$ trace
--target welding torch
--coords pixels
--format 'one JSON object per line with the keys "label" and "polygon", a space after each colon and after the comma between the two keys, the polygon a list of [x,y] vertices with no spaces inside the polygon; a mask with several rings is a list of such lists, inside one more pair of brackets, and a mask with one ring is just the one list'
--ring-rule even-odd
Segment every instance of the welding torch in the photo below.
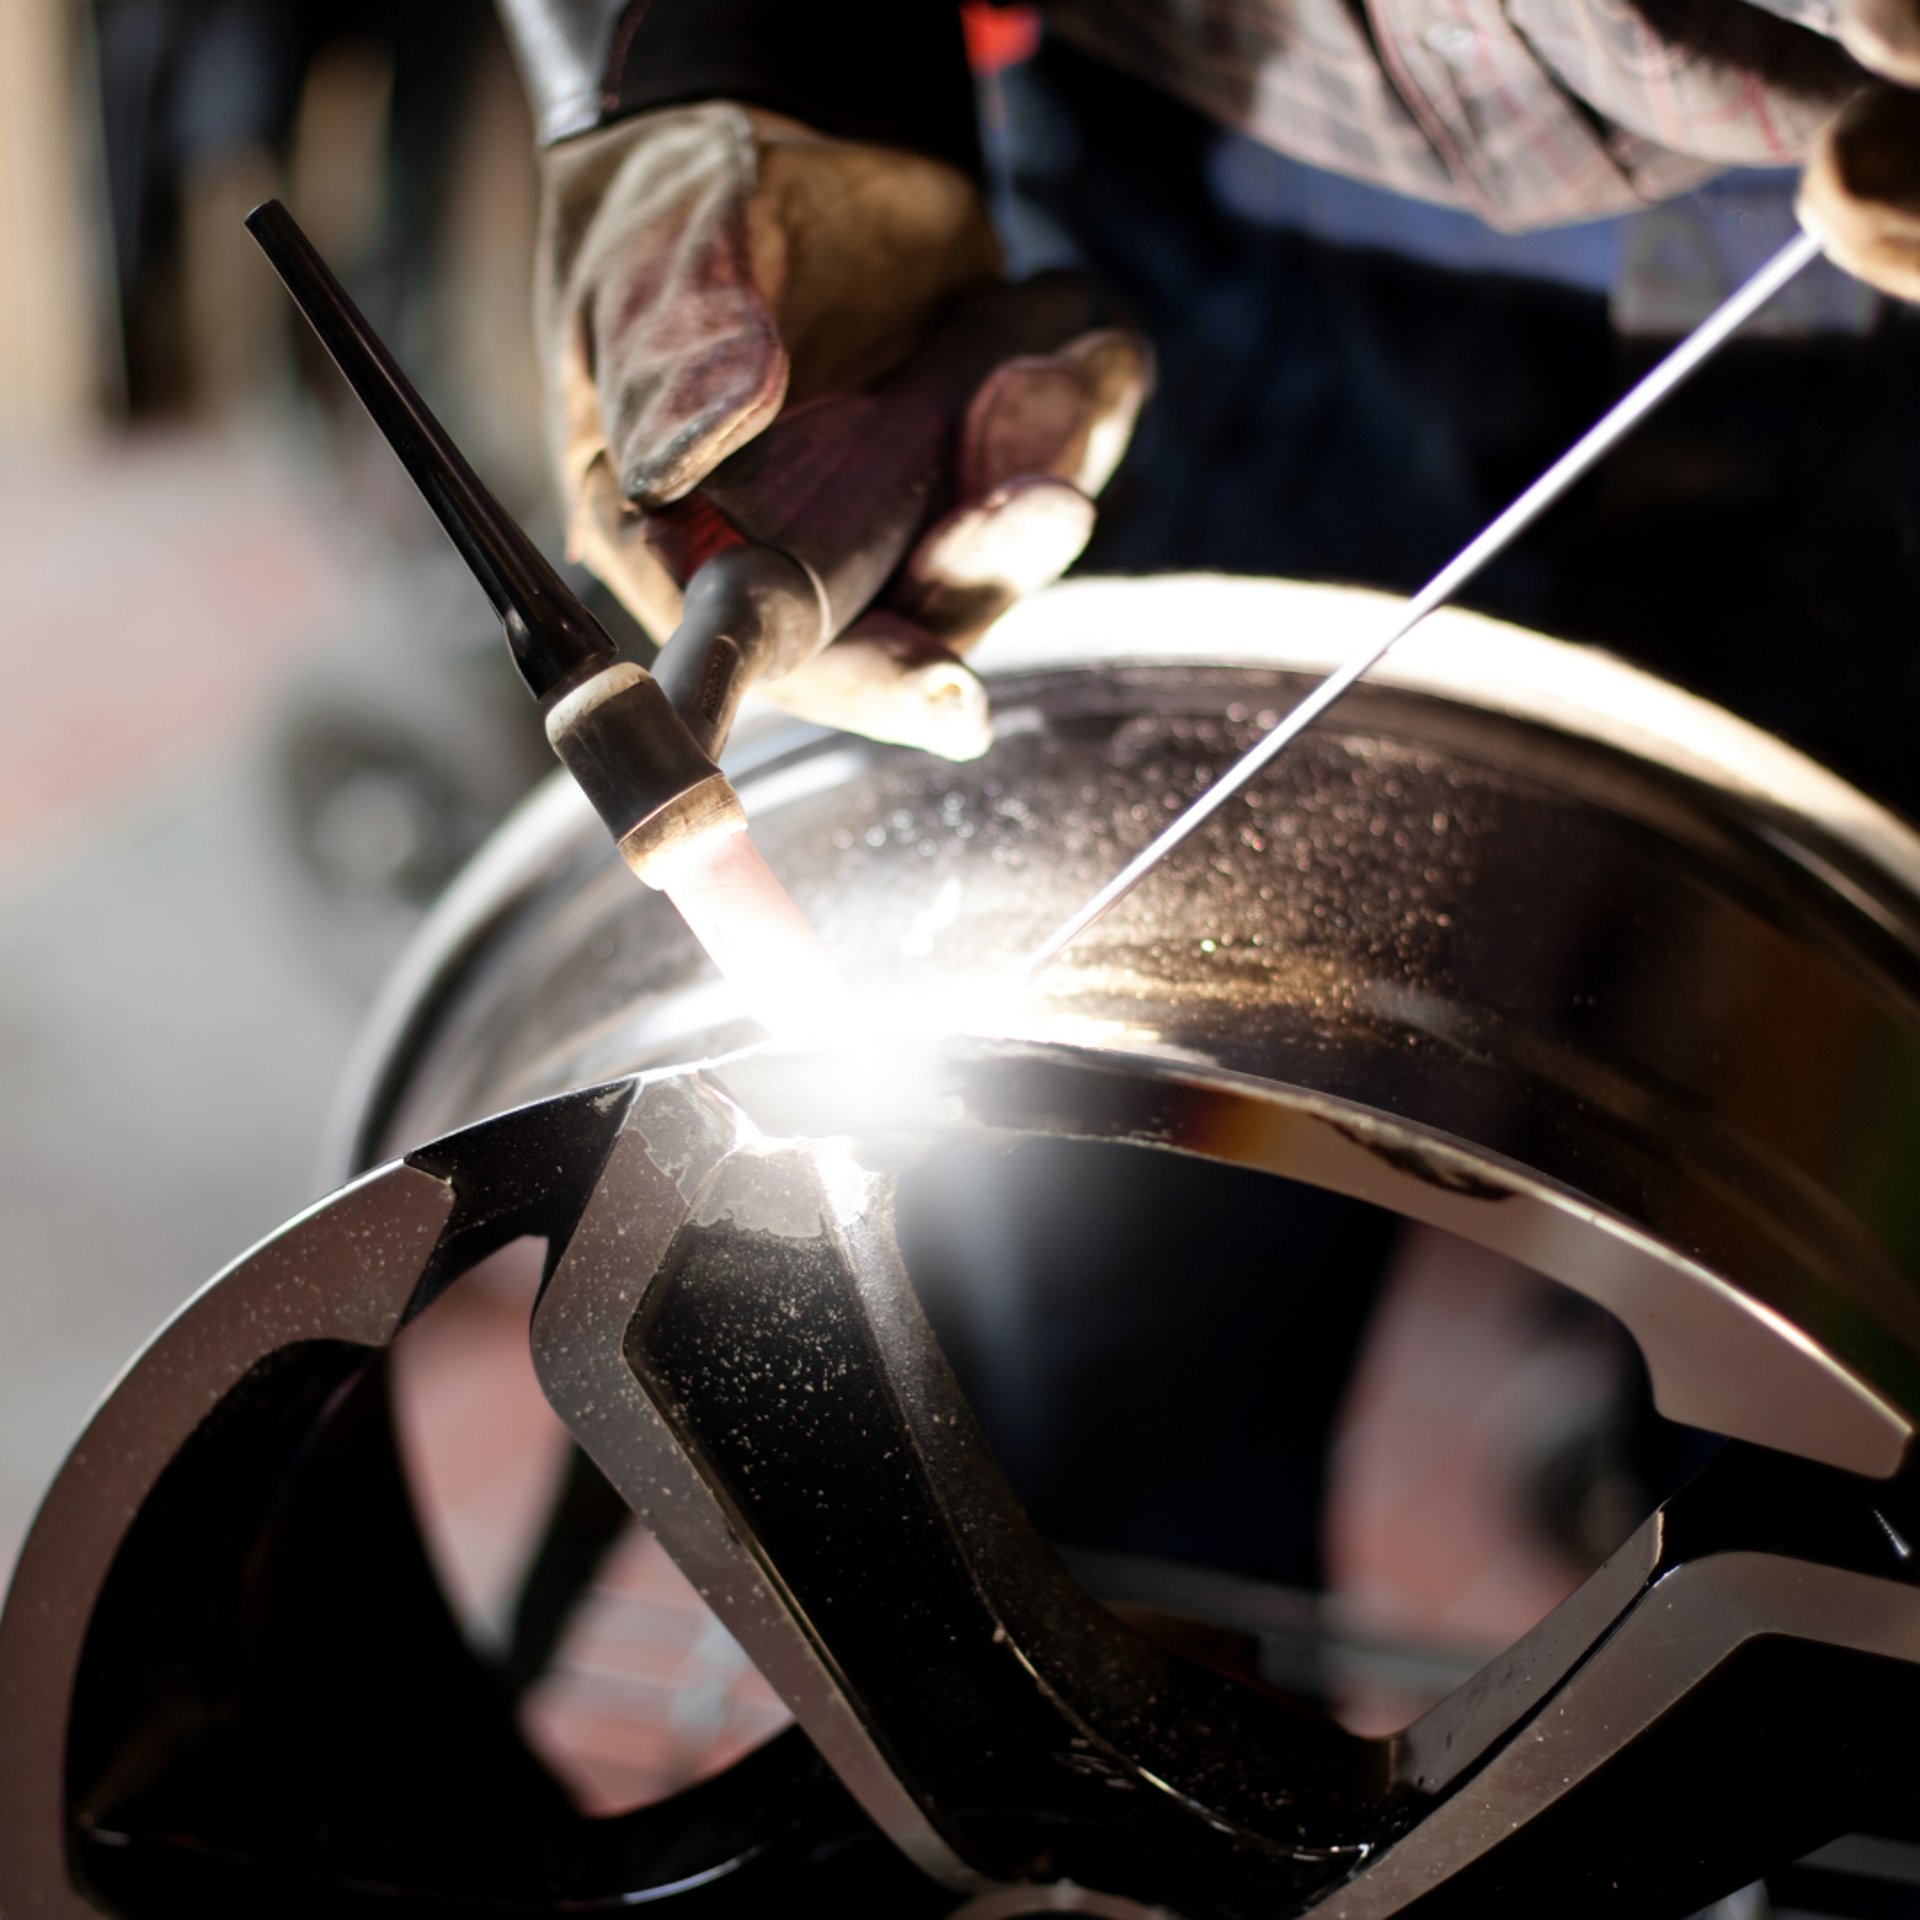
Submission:
{"label": "welding torch", "polygon": [[827,396],[788,411],[759,437],[718,465],[692,497],[650,518],[648,533],[684,591],[682,618],[651,673],[618,655],[611,638],[480,480],[282,203],[260,205],[246,223],[295,301],[416,484],[491,601],[555,752],[597,809],[634,873],[661,888],[691,845],[745,826],[739,800],[716,764],[747,688],[803,665],[873,604],[951,488],[952,452],[964,407],[990,371],[1010,358],[1043,350],[1086,326],[1086,297],[1075,281],[985,290],[959,307],[906,368],[868,394]]}

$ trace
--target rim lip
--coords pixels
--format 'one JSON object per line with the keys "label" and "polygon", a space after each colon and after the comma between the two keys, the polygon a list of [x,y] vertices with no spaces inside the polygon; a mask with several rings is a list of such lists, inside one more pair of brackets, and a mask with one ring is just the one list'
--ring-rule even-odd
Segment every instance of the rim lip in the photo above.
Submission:
{"label": "rim lip", "polygon": [[[1561,641],[1488,616],[1443,607],[1397,644],[1361,683],[1433,696],[1601,745],[1807,824],[1920,902],[1920,830],[1804,753],[1733,713],[1596,647]],[[1378,638],[1405,607],[1399,597],[1364,588],[1196,574],[1074,581],[1014,606],[968,659],[988,679],[1079,667],[1194,666],[1330,673]]]}
{"label": "rim lip", "polygon": [[[1804,844],[1792,849],[1836,895],[1877,924],[1886,916],[1858,875],[1877,877],[1920,907],[1920,831],[1797,749],[1724,709],[1599,649],[1563,642],[1461,608],[1442,608],[1396,646],[1361,684],[1424,695],[1613,750],[1687,782],[1736,797],[1780,827],[1799,828],[1841,857],[1839,865]],[[1350,586],[1205,574],[1067,581],[1015,605],[968,658],[996,696],[1012,695],[1022,681],[1060,672],[1179,668],[1321,674],[1343,663],[1404,606],[1397,596]],[[480,952],[565,866],[599,845],[598,825],[581,793],[557,769],[506,818],[430,911],[380,990],[348,1057],[323,1136],[322,1169],[334,1183],[406,1148],[384,1138],[413,1062]],[[755,696],[723,763],[742,786],[770,763],[834,738],[833,730],[785,716]]]}
{"label": "rim lip", "polygon": [[[638,1085],[690,1073],[717,1083],[768,1136],[809,1142],[838,1137],[877,1142],[1067,1138],[1178,1153],[1344,1195],[1501,1255],[1600,1306],[1627,1331],[1649,1367],[1656,1405],[1672,1419],[1880,1480],[1905,1466],[1916,1432],[1914,1413],[1737,1280],[1611,1206],[1482,1144],[1343,1096],[1257,1073],[1052,1036],[958,1029],[937,1034],[877,1033],[865,1045],[809,1046],[766,1041],[691,1067],[641,1070]],[[1143,1130],[1089,1114],[1029,1113],[1001,1082],[969,1072],[982,1065],[1038,1072],[1043,1091],[1057,1096],[1113,1080],[1175,1096],[1182,1111]],[[815,1066],[869,1068],[862,1092],[795,1090]],[[1716,1384],[1704,1387],[1695,1360],[1704,1354]]]}
{"label": "rim lip", "polygon": [[[342,1203],[382,1202],[386,1190],[403,1184],[418,1242],[368,1302],[371,1324],[352,1314],[338,1335],[373,1351],[389,1343],[411,1307],[416,1281],[447,1228],[454,1199],[444,1177],[398,1160],[356,1187],[302,1213],[241,1257],[178,1311],[131,1363],[123,1379],[158,1387],[171,1419],[190,1421],[177,1435],[143,1429],[144,1453],[131,1455],[113,1444],[109,1424],[121,1388],[102,1405],[50,1491],[35,1534],[62,1498],[72,1504],[93,1481],[129,1473],[144,1481],[135,1504],[105,1500],[79,1548],[59,1536],[44,1544],[58,1568],[79,1550],[100,1567],[82,1608],[15,1617],[24,1592],[16,1587],[0,1607],[0,1625],[25,1635],[28,1651],[78,1662],[97,1595],[165,1461],[212,1410],[196,1394],[195,1367],[179,1368],[175,1348],[218,1349],[229,1375],[222,1399],[257,1360],[313,1338],[312,1307],[297,1304],[266,1315],[257,1310],[274,1282],[293,1301],[280,1267],[310,1229],[322,1232]],[[1351,1142],[1351,1124],[1364,1116],[1384,1139],[1433,1137],[1350,1102],[1227,1071],[1192,1072],[1162,1058],[957,1036],[928,1042],[933,1060],[966,1064],[997,1056],[1023,1057],[1072,1082],[1088,1076],[1144,1077],[1185,1088],[1207,1107],[1249,1105],[1291,1114]],[[739,1100],[746,1115],[772,1118],[781,1105],[777,1089],[753,1083],[770,1069],[823,1056],[823,1050],[760,1046],[711,1062],[645,1070],[607,1084],[601,1093],[640,1096],[650,1086],[692,1081]],[[66,1819],[62,1794],[38,1793],[13,1835],[19,1869],[57,1891]],[[1541,1177],[1463,1142],[1445,1150],[1523,1200],[1584,1218],[1591,1229],[1617,1233],[1623,1225],[1558,1191]],[[910,1076],[904,1092],[894,1079],[883,1090],[880,1125],[852,1127],[852,1137],[887,1137],[894,1130],[884,1117],[899,1112],[906,1133],[935,1139],[954,1130],[951,1102],[943,1088],[916,1086]],[[1271,1162],[1272,1141],[1245,1141],[1233,1152],[1202,1132],[1204,1144],[1146,1138],[1122,1128],[1092,1126],[1080,1135],[1191,1151],[1222,1164],[1286,1173]],[[966,1116],[968,1125],[1025,1138],[1039,1131],[985,1105]],[[989,1102],[1006,1096],[1006,1082],[988,1075],[975,1082]],[[1689,1264],[1656,1242],[1648,1249],[1677,1271]],[[79,1915],[86,1902],[60,1896],[49,1911]],[[350,1297],[330,1289],[322,1305],[345,1315]],[[800,1139],[838,1136],[838,1125],[792,1131]],[[1385,1185],[1396,1188],[1410,1178],[1387,1166]],[[23,1752],[34,1729],[10,1729]],[[8,1653],[19,1653],[0,1636],[0,1670]],[[51,1695],[41,1687],[35,1704],[44,1713]],[[1313,1184],[1350,1191],[1343,1182],[1315,1179]],[[1422,1210],[1394,1208],[1412,1218]]]}

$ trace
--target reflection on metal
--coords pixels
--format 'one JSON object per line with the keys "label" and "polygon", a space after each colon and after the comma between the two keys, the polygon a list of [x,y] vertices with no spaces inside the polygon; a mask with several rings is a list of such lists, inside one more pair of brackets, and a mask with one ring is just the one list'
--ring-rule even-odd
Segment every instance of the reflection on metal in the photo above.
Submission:
{"label": "reflection on metal", "polygon": [[373,1350],[388,1344],[407,1314],[454,1204],[448,1185],[420,1169],[397,1163],[365,1178],[288,1225],[214,1281],[164,1328],[94,1418],[41,1508],[18,1564],[0,1629],[0,1913],[92,1913],[69,1886],[65,1861],[70,1816],[60,1788],[67,1724],[92,1606],[136,1516],[173,1460],[215,1406],[244,1386],[255,1369],[281,1351],[326,1343]]}
{"label": "reflection on metal", "polygon": [[[1022,956],[1119,849],[1139,844],[1374,616],[1378,596],[1242,582],[1069,589],[1017,614],[987,660],[1001,724],[994,751],[964,768],[793,729],[764,736],[735,773],[765,851],[850,978],[875,1060],[951,1032],[1073,1043],[1148,1081],[1252,1077],[1259,1097],[1194,1101],[1228,1157],[1358,1193],[1507,1253],[1594,1297],[1633,1327],[1669,1415],[1879,1475],[1899,1464],[1919,1375],[1904,1356],[1920,1338],[1920,1243],[1888,1153],[1907,1089],[1920,1089],[1920,842],[1903,824],[1773,740],[1614,661],[1443,612],[1340,710],[1037,986],[1009,981]],[[563,802],[548,796],[438,925],[385,1025],[359,1158],[555,1089],[752,1039],[738,1007],[659,904],[634,897]],[[1298,667],[1264,635],[1299,631]]]}
{"label": "reflection on metal", "polygon": [[1556,1712],[1535,1722],[1528,1738],[1510,1741],[1480,1769],[1472,1794],[1457,1794],[1324,1906],[1325,1920],[1386,1920],[1499,1847],[1647,1736],[1661,1715],[1684,1715],[1692,1698],[1746,1646],[1772,1639],[1850,1650],[1920,1664],[1920,1598],[1909,1585],[1775,1554],[1728,1551],[1679,1565],[1649,1584],[1576,1676],[1560,1690]]}
{"label": "reflection on metal", "polygon": [[[859,982],[864,1029],[823,1048],[726,1050],[738,1012],[572,816],[538,812],[468,888],[409,990],[365,1135],[412,1147],[242,1261],[162,1335],[103,1409],[50,1495],[0,1622],[0,1913],[267,1914],[337,1887],[456,1913],[554,1914],[673,1902],[715,1920],[793,1905],[898,1915],[1480,1920],[1489,1913],[1678,1920],[1848,1831],[1919,1841],[1919,1486],[1906,1444],[1920,1410],[1920,1248],[1906,1203],[1904,1116],[1920,1108],[1920,847],[1895,822],[1742,729],[1541,643],[1499,638],[1522,666],[1495,692],[1410,655],[1407,686],[1372,685],[1139,893],[1042,991],[1006,985],[1007,965],[1093,870],[1180,805],[1298,683],[1286,661],[1048,663],[998,676],[1002,735],[977,768],[785,735],[738,775],[761,841]],[[1276,1693],[1188,1659],[1091,1601],[1013,1498],[921,1314],[892,1231],[894,1183],[934,1154],[1042,1137],[1199,1157],[1345,1191],[1508,1252],[1608,1304],[1635,1332],[1668,1409],[1741,1437],[1544,1623],[1393,1738],[1363,1740]],[[430,1587],[396,1476],[371,1355],[495,1247],[535,1234],[550,1250],[531,1340],[549,1401],[791,1705],[801,1729],[662,1807],[585,1821],[536,1769]],[[1553,705],[1556,662],[1611,694],[1589,725]]]}
{"label": "reflection on metal", "polygon": [[[555,1407],[760,1665],[859,1808],[900,1850],[859,1857],[846,1810],[779,1745],[626,1834],[535,1806],[509,1821],[522,1912],[738,1886],[738,1914],[833,1853],[876,1900],[896,1886],[1020,1889],[1002,1910],[1386,1920],[1445,1893],[1454,1910],[1681,1915],[1913,1793],[1905,1698],[1920,1706],[1920,1593],[1893,1542],[1920,1525],[1912,1474],[1878,1482],[1750,1448],[1728,1451],[1543,1624],[1397,1738],[1367,1741],[1184,1659],[1093,1603],[1034,1533],[993,1462],[921,1316],[891,1239],[891,1173],[942,1141],[1044,1131],[1221,1152],[1261,1137],[1215,1110],[1245,1097],[1046,1046],[970,1043],[893,1061],[889,1085],[850,1093],[802,1055],[753,1055],[565,1097],[453,1137],[371,1176],[234,1268],[139,1363],[54,1490],[0,1631],[12,1779],[40,1788],[9,1799],[0,1842],[0,1903],[82,1914],[63,1862],[113,1912],[272,1906],[276,1877],[390,1880],[459,1904],[504,1872],[471,1822],[513,1784],[488,1775],[368,1828],[351,1770],[330,1757],[301,1821],[237,1861],[228,1828],[247,1766],[325,1736],[293,1715],[254,1722],[221,1702],[281,1699],[273,1646],[224,1635],[154,1685],[125,1688],[146,1635],[192,1614],[263,1605],[276,1561],[332,1565],[329,1508],[301,1491],[327,1464],[312,1423],[347,1424],[364,1355],[504,1239],[542,1230],[555,1256],[532,1330],[539,1376]],[[360,1741],[389,1714],[436,1729],[413,1690],[438,1662],[429,1625],[381,1602],[364,1621],[327,1600],[326,1625],[373,1693],[332,1713]],[[274,1489],[267,1511],[218,1498],[235,1473]],[[1660,1789],[1731,1739],[1681,1805]],[[1606,1887],[1568,1881],[1568,1860],[1605,1860]],[[1438,1189],[1502,1212],[1516,1202],[1451,1181]],[[201,1726],[173,1762],[153,1726]],[[372,1651],[395,1638],[410,1660],[393,1669]],[[1431,1167],[1395,1176],[1436,1191]]]}
{"label": "reflection on metal", "polygon": [[1111,1607],[1134,1608],[1157,1617],[1198,1621],[1245,1642],[1261,1678],[1285,1692],[1331,1702],[1363,1688],[1411,1703],[1434,1705],[1476,1676],[1499,1651],[1498,1647],[1383,1633],[1351,1615],[1335,1595],[1284,1587],[1216,1570],[1158,1559],[1068,1548],[1062,1556],[1080,1583]]}
{"label": "reflection on metal", "polygon": [[1091,1892],[1068,1883],[994,1890],[970,1901],[951,1916],[951,1920],[1036,1920],[1049,1913],[1075,1913],[1094,1916],[1099,1920],[1179,1920],[1169,1909],[1143,1907],[1137,1903]]}
{"label": "reflection on metal", "polygon": [[770,1239],[809,1240],[831,1230],[827,1205],[806,1159],[740,1154],[740,1118],[716,1091],[692,1079],[646,1087],[535,1313],[534,1358],[543,1390],[578,1440],[714,1609],[870,1816],[923,1869],[951,1886],[980,1884],[892,1773],[805,1626],[715,1487],[704,1480],[689,1438],[667,1417],[624,1351],[628,1329],[696,1207],[746,1213]]}

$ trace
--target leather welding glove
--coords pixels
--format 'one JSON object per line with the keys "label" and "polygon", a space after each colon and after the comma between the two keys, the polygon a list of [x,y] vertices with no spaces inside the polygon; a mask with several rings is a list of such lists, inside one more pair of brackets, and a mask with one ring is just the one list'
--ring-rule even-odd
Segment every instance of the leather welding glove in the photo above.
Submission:
{"label": "leather welding glove", "polygon": [[[556,146],[545,155],[536,313],[547,377],[550,432],[574,551],[662,643],[679,621],[680,591],[663,556],[658,515],[793,403],[867,389],[907,360],[943,307],[999,275],[999,252],[977,190],[962,174],[934,159],[827,138],[771,112],[719,102],[649,113]],[[1130,336],[1104,331],[1061,343],[1060,352],[1005,363],[985,381],[961,424],[952,505],[903,565],[892,602],[809,663],[760,690],[805,717],[967,758],[987,745],[986,697],[956,656],[1015,597],[1055,577],[1076,557],[1092,526],[1092,498],[1117,464],[1148,381],[1145,349]]]}
{"label": "leather welding glove", "polygon": [[1838,265],[1885,292],[1908,301],[1920,301],[1920,91],[1920,24],[1920,0],[1838,0],[1836,27],[1840,41],[1859,63],[1885,78],[1857,94],[1818,138],[1803,175],[1798,202],[1799,217]]}

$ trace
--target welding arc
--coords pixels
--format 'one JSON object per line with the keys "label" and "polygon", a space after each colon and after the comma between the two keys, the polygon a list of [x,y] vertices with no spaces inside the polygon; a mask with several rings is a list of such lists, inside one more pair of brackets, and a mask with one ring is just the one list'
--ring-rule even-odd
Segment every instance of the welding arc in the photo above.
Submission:
{"label": "welding arc", "polygon": [[1378,642],[1327,676],[1140,853],[1047,938],[1025,965],[1030,975],[1048,966],[1305,729],[1333,705],[1397,643],[1449,599],[1642,420],[1820,252],[1819,241],[1803,232],[1788,244],[1681,343],[1463,549],[1400,610],[1391,629]]}

